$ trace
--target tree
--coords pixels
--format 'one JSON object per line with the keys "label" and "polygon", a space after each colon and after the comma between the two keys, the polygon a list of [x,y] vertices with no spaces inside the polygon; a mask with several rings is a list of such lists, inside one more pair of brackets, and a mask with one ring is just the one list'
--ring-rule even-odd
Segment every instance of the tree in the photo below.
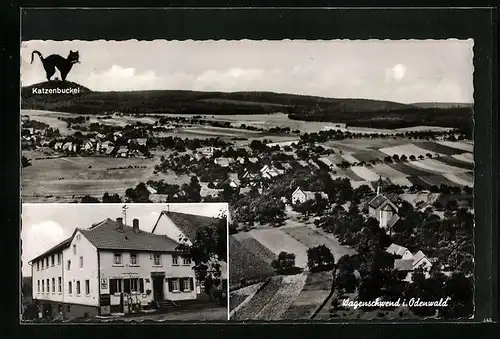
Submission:
{"label": "tree", "polygon": [[308,262],[308,267],[311,272],[316,272],[332,270],[334,267],[335,262],[334,257],[329,248],[324,245],[320,245],[307,250]]}
{"label": "tree", "polygon": [[31,166],[31,161],[27,158],[24,156],[22,156],[22,167],[24,168],[30,166]]}
{"label": "tree", "polygon": [[179,244],[176,249],[176,253],[183,258],[189,258],[194,264],[193,269],[198,280],[203,282],[204,292],[212,299],[219,298],[223,290],[221,262],[227,262],[227,229],[226,227],[227,219],[224,215],[215,225],[202,227],[197,230],[194,241],[191,242],[184,238],[179,239]]}
{"label": "tree", "polygon": [[102,202],[105,203],[120,203],[121,201],[121,199],[118,194],[114,193],[116,194],[111,195],[107,192],[105,192],[102,198]]}
{"label": "tree", "polygon": [[271,266],[276,270],[278,274],[289,274],[293,272],[296,267],[295,266],[295,258],[296,258],[295,254],[282,251],[275,260],[272,261]]}
{"label": "tree", "polygon": [[100,203],[100,202],[97,198],[89,196],[90,195],[85,195],[83,198],[82,196],[81,203]]}

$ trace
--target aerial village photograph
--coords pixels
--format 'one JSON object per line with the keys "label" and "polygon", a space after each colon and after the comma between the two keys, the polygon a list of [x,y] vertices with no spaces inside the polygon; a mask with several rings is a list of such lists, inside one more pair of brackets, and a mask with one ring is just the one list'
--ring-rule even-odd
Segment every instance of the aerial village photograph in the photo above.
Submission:
{"label": "aerial village photograph", "polygon": [[22,208],[22,322],[37,322],[97,322],[120,321],[132,322],[155,321],[226,321],[228,317],[227,203],[189,204],[24,204]]}
{"label": "aerial village photograph", "polygon": [[349,321],[437,319],[456,320],[474,317],[474,249],[473,40],[442,40],[416,40],[148,41],[24,41],[21,50],[22,199],[24,203],[127,204],[132,208],[133,204],[228,203],[228,257],[229,321]]}

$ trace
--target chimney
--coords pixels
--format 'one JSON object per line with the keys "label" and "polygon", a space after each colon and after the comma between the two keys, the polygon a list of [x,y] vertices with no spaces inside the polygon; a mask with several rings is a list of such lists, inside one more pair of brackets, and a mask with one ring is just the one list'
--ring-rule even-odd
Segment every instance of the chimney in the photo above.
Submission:
{"label": "chimney", "polygon": [[116,218],[117,227],[118,231],[123,231],[123,218],[121,217],[117,217],[119,218]]}
{"label": "chimney", "polygon": [[139,220],[137,219],[133,219],[133,230],[135,233],[139,233],[140,229],[139,228]]}

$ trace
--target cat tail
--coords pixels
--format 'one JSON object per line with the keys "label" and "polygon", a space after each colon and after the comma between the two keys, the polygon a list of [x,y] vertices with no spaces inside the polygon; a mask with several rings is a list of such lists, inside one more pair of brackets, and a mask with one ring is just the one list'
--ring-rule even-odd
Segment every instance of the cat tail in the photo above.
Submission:
{"label": "cat tail", "polygon": [[41,60],[42,62],[43,60],[44,59],[42,55],[39,51],[36,50],[32,52],[31,59],[31,63],[33,63],[34,59],[34,54],[37,54]]}

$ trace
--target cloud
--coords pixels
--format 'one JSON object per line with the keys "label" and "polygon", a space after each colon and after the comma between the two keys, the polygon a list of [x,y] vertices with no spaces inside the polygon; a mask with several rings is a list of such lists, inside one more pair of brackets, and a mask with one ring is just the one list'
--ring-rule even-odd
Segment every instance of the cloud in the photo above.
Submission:
{"label": "cloud", "polygon": [[100,73],[91,73],[88,79],[85,83],[94,90],[101,91],[114,90],[118,91],[135,90],[144,90],[155,89],[157,84],[160,80],[156,75],[154,71],[148,71],[141,73],[137,73],[135,68],[124,68],[114,64],[110,69]]}
{"label": "cloud", "polygon": [[39,223],[33,224],[30,226],[23,227],[22,232],[22,246],[23,252],[22,251],[23,262],[23,271],[26,275],[30,271],[30,267],[27,262],[36,256],[41,254],[65,239],[68,235],[63,227],[59,224],[53,221],[44,221]]}
{"label": "cloud", "polygon": [[279,74],[281,72],[277,70],[249,69],[236,68],[232,68],[225,70],[210,70],[203,72],[198,76],[196,78],[192,86],[194,90],[208,90],[231,91],[263,90],[263,84]]}

